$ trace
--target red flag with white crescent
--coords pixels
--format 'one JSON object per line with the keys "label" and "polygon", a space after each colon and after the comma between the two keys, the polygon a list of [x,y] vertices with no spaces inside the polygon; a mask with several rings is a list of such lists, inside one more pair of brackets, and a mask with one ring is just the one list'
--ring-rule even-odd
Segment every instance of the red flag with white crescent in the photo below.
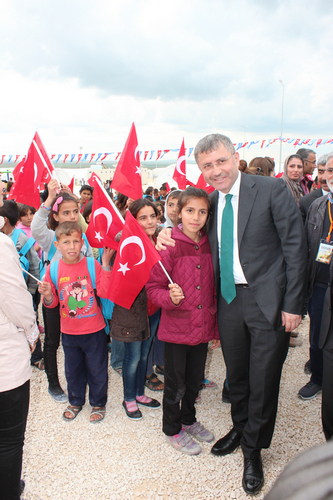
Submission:
{"label": "red flag with white crescent", "polygon": [[39,190],[44,188],[44,183],[48,183],[51,178],[51,174],[54,169],[37,132],[36,132],[29,148],[27,156],[23,164],[22,160],[15,170],[20,166],[16,180],[7,199],[15,199],[16,202],[39,208],[40,202]]}
{"label": "red flag with white crescent", "polygon": [[99,176],[94,172],[93,172],[90,177],[87,181],[87,182],[91,187],[95,187],[95,183],[99,181],[101,182],[101,180]]}
{"label": "red flag with white crescent", "polygon": [[124,228],[124,222],[119,216],[117,211],[111,199],[103,190],[99,182],[96,181],[94,185],[94,192],[92,210],[87,231],[85,233],[91,246],[95,248],[103,248],[104,246],[115,249],[118,248],[119,243],[115,241],[115,236]]}
{"label": "red flag with white crescent", "polygon": [[113,189],[125,195],[134,200],[142,198],[142,186],[140,162],[139,151],[136,131],[134,123],[132,123],[131,129],[114,174],[112,181],[112,189]]}
{"label": "red flag with white crescent", "polygon": [[197,188],[205,190],[208,194],[212,193],[214,190],[214,188],[207,183],[204,178],[202,173],[201,173],[195,186]]}
{"label": "red flag with white crescent", "polygon": [[108,298],[115,303],[127,309],[130,309],[135,299],[149,279],[151,269],[161,258],[160,254],[156,251],[151,241],[143,229],[129,211],[127,211],[125,222],[116,257],[113,268],[108,291]]}
{"label": "red flag with white crescent", "polygon": [[176,165],[173,176],[173,179],[177,182],[178,186],[178,188],[182,190],[186,189],[186,163],[185,154],[184,137],[181,145]]}

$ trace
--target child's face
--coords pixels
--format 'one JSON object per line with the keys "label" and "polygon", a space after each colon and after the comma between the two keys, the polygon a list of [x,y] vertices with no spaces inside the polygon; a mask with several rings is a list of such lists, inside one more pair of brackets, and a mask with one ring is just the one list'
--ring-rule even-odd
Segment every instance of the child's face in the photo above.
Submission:
{"label": "child's face", "polygon": [[173,225],[177,225],[178,220],[177,211],[177,207],[178,199],[173,197],[169,196],[167,203],[167,214],[168,216],[171,220],[173,224]]}
{"label": "child's face", "polygon": [[83,245],[84,239],[83,241],[82,236],[79,232],[75,231],[68,236],[62,234],[59,240],[54,242],[56,247],[61,253],[65,264],[77,264],[80,260],[80,255],[81,249]]}
{"label": "child's face", "polygon": [[24,226],[30,227],[33,219],[34,215],[30,209],[29,209],[26,214],[21,216],[20,218],[21,222]]}
{"label": "child's face", "polygon": [[200,236],[200,231],[205,224],[208,216],[208,206],[207,201],[203,198],[196,198],[194,197],[189,199],[185,206],[182,209],[179,215],[181,219],[183,227],[183,232],[190,238],[196,242]]}
{"label": "child's face", "polygon": [[90,190],[83,190],[80,194],[81,196],[80,201],[82,205],[83,205],[92,198],[92,196]]}
{"label": "child's face", "polygon": [[157,218],[155,212],[153,208],[148,206],[146,206],[139,210],[137,214],[136,219],[140,225],[144,230],[148,236],[152,236],[155,233],[157,224]]}
{"label": "child's face", "polygon": [[66,221],[70,221],[77,222],[79,217],[79,211],[77,203],[73,201],[69,200],[70,201],[65,201],[59,206],[58,207],[58,212],[53,214],[54,217],[57,222],[61,223]]}

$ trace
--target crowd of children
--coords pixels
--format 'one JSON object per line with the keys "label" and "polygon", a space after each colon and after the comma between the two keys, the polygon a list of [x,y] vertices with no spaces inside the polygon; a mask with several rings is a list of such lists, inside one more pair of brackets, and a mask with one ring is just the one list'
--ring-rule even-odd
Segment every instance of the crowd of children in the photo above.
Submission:
{"label": "crowd of children", "polygon": [[[160,194],[148,189],[143,198],[134,201],[118,193],[116,203],[123,215],[129,210],[155,247],[157,235],[163,224],[172,228],[172,236],[178,244],[161,252],[162,262],[172,280],[171,284],[160,266],[156,264],[151,272],[150,280],[137,296],[129,310],[115,303],[110,323],[111,351],[111,365],[122,375],[124,392],[122,405],[127,416],[134,421],[143,418],[139,406],[155,409],[162,407],[160,402],[143,394],[145,386],[154,391],[163,391],[163,430],[169,444],[183,453],[194,455],[201,452],[200,441],[211,442],[215,436],[196,420],[195,402],[203,382],[208,342],[212,340],[217,344],[216,304],[212,258],[205,230],[210,210],[210,199],[205,191],[191,187],[183,191],[173,190],[166,196],[166,186],[162,186]],[[39,280],[39,284],[27,275],[27,286],[33,296],[37,313],[40,293],[43,297],[42,311],[45,334],[43,351],[37,349],[38,360],[32,358],[32,364],[41,369],[45,367],[49,393],[57,403],[69,403],[63,414],[64,421],[74,420],[85,403],[86,386],[89,386],[90,422],[97,423],[104,419],[106,409],[108,381],[108,358],[107,337],[104,329],[106,325],[100,305],[100,298],[107,298],[115,251],[105,247],[100,257],[101,265],[96,258],[101,252],[93,252],[84,233],[90,221],[93,189],[85,184],[80,189],[80,200],[66,188],[53,178],[48,185],[47,194],[38,210],[7,200],[1,210],[6,223],[1,230],[11,238],[17,232],[16,247],[20,253],[29,241],[30,246],[24,255],[29,263],[29,272]],[[61,339],[65,357],[65,372],[68,396],[60,386],[57,365],[57,352]],[[164,374],[164,383],[157,377]],[[118,367],[112,364],[116,357]]]}

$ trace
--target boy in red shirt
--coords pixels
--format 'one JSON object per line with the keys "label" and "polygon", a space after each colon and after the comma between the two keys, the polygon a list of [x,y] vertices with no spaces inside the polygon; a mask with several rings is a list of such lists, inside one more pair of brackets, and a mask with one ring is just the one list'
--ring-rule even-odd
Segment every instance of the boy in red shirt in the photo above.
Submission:
{"label": "boy in red shirt", "polygon": [[[75,419],[85,402],[86,383],[89,387],[89,401],[92,407],[90,418],[91,423],[99,422],[104,419],[107,396],[108,375],[107,356],[107,337],[104,330],[105,322],[100,306],[97,302],[87,265],[87,258],[80,254],[83,243],[82,230],[76,222],[64,222],[57,227],[55,232],[56,240],[54,244],[61,253],[63,258],[58,262],[57,281],[57,289],[52,281],[50,273],[50,265],[46,270],[45,281],[40,284],[39,291],[44,297],[44,303],[46,307],[56,307],[60,302],[62,340],[65,356],[65,372],[68,388],[69,405],[63,415],[64,420],[69,421]],[[109,263],[114,250],[105,247],[102,258],[102,266],[95,260],[95,285],[98,297],[107,298],[107,291],[111,273]]]}

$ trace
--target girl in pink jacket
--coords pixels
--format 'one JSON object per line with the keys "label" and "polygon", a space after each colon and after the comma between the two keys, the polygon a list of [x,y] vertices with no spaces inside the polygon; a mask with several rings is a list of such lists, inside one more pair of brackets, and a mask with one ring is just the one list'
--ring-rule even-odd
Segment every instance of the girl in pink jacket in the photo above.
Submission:
{"label": "girl in pink jacket", "polygon": [[162,309],[158,337],[165,342],[165,354],[163,410],[163,430],[169,443],[176,449],[188,455],[197,455],[203,450],[192,438],[202,442],[210,442],[214,440],[213,434],[196,421],[195,400],[204,376],[204,371],[207,353],[207,343],[213,339],[218,339],[216,298],[212,257],[209,242],[205,230],[210,208],[210,200],[205,190],[189,187],[178,198],[178,214],[181,224],[172,229],[172,237],[176,242],[174,247],[168,247],[161,252],[162,262],[174,283],[170,284],[160,265],[155,265],[151,272],[150,279],[146,286],[149,299]]}

